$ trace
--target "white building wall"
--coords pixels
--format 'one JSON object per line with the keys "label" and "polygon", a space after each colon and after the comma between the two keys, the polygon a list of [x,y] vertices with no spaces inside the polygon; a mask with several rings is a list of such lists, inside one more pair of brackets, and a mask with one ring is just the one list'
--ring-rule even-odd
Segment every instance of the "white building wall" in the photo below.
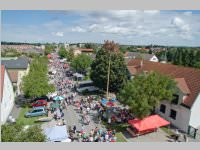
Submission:
{"label": "white building wall", "polygon": [[191,109],[191,115],[189,123],[189,125],[195,128],[199,128],[200,126],[200,92],[194,103]]}
{"label": "white building wall", "polygon": [[[189,109],[184,107],[180,105],[178,105],[170,104],[169,102],[165,101],[164,101],[160,104],[164,104],[166,107],[165,113],[160,112],[160,105],[156,110],[156,112],[164,118],[170,122],[171,122],[171,124],[184,131],[185,132],[187,132],[190,118],[190,111]],[[177,112],[176,115],[176,120],[172,119],[170,116],[171,109],[175,110]]]}
{"label": "white building wall", "polygon": [[4,82],[3,92],[1,103],[1,124],[4,124],[6,121],[10,113],[11,112],[14,105],[14,93],[12,84],[8,76],[7,70],[6,72],[5,70],[4,81],[1,82]]}
{"label": "white building wall", "polygon": [[[177,104],[171,104],[171,102],[166,101],[162,101],[161,104],[164,104],[166,107],[165,113],[160,112],[160,107],[159,105],[156,109],[156,112],[162,116],[162,117],[171,122],[171,124],[175,126],[185,132],[189,131],[188,130],[189,122],[190,120],[191,110],[181,105],[180,105],[182,101],[185,96],[182,92],[179,91],[177,94],[179,95],[179,104],[175,105]],[[170,117],[171,109],[175,110],[176,112],[176,118],[175,120]]]}

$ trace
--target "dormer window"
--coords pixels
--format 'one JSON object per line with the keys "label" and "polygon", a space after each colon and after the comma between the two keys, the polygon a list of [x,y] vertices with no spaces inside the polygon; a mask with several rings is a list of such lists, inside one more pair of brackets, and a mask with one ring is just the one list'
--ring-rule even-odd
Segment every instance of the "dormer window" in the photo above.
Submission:
{"label": "dormer window", "polygon": [[179,95],[175,94],[173,94],[173,98],[174,97],[171,103],[177,105],[179,102]]}

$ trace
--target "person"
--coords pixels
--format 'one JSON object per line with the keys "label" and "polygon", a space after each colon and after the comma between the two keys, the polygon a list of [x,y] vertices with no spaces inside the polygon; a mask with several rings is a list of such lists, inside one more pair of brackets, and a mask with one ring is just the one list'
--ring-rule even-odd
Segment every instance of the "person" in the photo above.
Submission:
{"label": "person", "polygon": [[93,136],[91,135],[90,134],[89,141],[89,142],[93,142],[94,140]]}
{"label": "person", "polygon": [[111,118],[108,118],[108,124],[111,124]]}
{"label": "person", "polygon": [[76,132],[76,125],[74,124],[73,129],[74,135]]}
{"label": "person", "polygon": [[87,106],[87,114],[89,114],[90,110],[89,106],[88,108]]}
{"label": "person", "polygon": [[90,132],[90,135],[93,136],[94,136],[94,130],[93,128]]}
{"label": "person", "polygon": [[186,134],[184,134],[184,138],[185,142],[188,142],[188,139]]}
{"label": "person", "polygon": [[82,134],[84,131],[84,126],[82,124],[81,129]]}
{"label": "person", "polygon": [[66,123],[65,119],[62,119],[63,123],[63,125],[66,125]]}
{"label": "person", "polygon": [[108,132],[106,132],[105,136],[105,140],[108,141],[109,137]]}

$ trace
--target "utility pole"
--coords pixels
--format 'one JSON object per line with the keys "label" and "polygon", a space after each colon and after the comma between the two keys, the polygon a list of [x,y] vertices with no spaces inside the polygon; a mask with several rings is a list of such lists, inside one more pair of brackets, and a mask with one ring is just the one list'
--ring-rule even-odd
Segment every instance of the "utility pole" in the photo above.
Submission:
{"label": "utility pole", "polygon": [[111,59],[111,55],[109,51],[109,61],[108,72],[107,85],[107,91],[106,96],[108,101],[109,95],[109,85],[110,71],[110,67]]}

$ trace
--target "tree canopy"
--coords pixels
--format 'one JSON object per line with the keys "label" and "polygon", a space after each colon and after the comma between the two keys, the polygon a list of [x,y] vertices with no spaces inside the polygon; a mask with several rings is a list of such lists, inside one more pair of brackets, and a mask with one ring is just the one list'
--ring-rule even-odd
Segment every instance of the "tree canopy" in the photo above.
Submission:
{"label": "tree canopy", "polygon": [[75,71],[79,72],[83,72],[86,71],[87,68],[89,68],[92,62],[92,61],[91,57],[85,54],[81,54],[77,56],[72,60],[71,65],[71,66]]}
{"label": "tree canopy", "polygon": [[172,79],[167,76],[165,76],[155,72],[151,72],[153,73],[145,74],[141,74],[134,77],[131,81],[127,82],[123,88],[119,93],[117,96],[120,101],[125,104],[128,105],[136,117],[141,119],[147,116],[153,111],[155,107],[159,105],[161,100],[167,100],[171,101],[176,88],[176,84],[175,83]]}
{"label": "tree canopy", "polygon": [[41,127],[37,125],[32,126],[27,129],[24,129],[24,126],[16,124],[12,125],[2,125],[1,128],[1,138],[2,142],[44,142],[46,141],[46,137],[43,133]]}
{"label": "tree canopy", "polygon": [[123,55],[119,50],[119,48],[118,44],[117,44],[112,41],[106,41],[102,48],[97,52],[96,57],[91,66],[91,72],[90,76],[96,86],[103,90],[106,90],[107,87],[108,73],[109,60],[111,60],[110,67],[110,71],[109,90],[111,92],[117,92],[123,85],[127,79],[128,77],[128,72],[125,63]]}
{"label": "tree canopy", "polygon": [[[177,48],[171,47],[173,48],[169,48],[166,52],[167,57],[167,61],[172,63],[176,65],[180,65],[188,67],[194,67],[198,68],[198,63],[200,60],[200,48],[196,48],[182,47],[175,47]],[[165,55],[165,51],[160,51],[162,52],[157,52],[156,55],[160,61],[161,59],[162,61],[162,56]]]}
{"label": "tree canopy", "polygon": [[48,44],[46,45],[45,46],[45,50],[44,51],[45,55],[49,55],[48,54],[52,53],[55,48],[53,45],[49,44]]}
{"label": "tree canopy", "polygon": [[58,53],[60,57],[65,58],[67,58],[68,54],[68,53],[65,48],[66,47],[62,46],[61,47]]}
{"label": "tree canopy", "polygon": [[23,78],[23,84],[22,88],[24,93],[26,97],[35,97],[45,95],[50,92],[51,92],[55,91],[55,87],[53,85],[49,85],[48,82],[48,77],[47,75],[48,71],[47,67],[48,59],[45,57],[38,57],[34,59],[30,65],[30,70],[28,74],[28,75]]}

